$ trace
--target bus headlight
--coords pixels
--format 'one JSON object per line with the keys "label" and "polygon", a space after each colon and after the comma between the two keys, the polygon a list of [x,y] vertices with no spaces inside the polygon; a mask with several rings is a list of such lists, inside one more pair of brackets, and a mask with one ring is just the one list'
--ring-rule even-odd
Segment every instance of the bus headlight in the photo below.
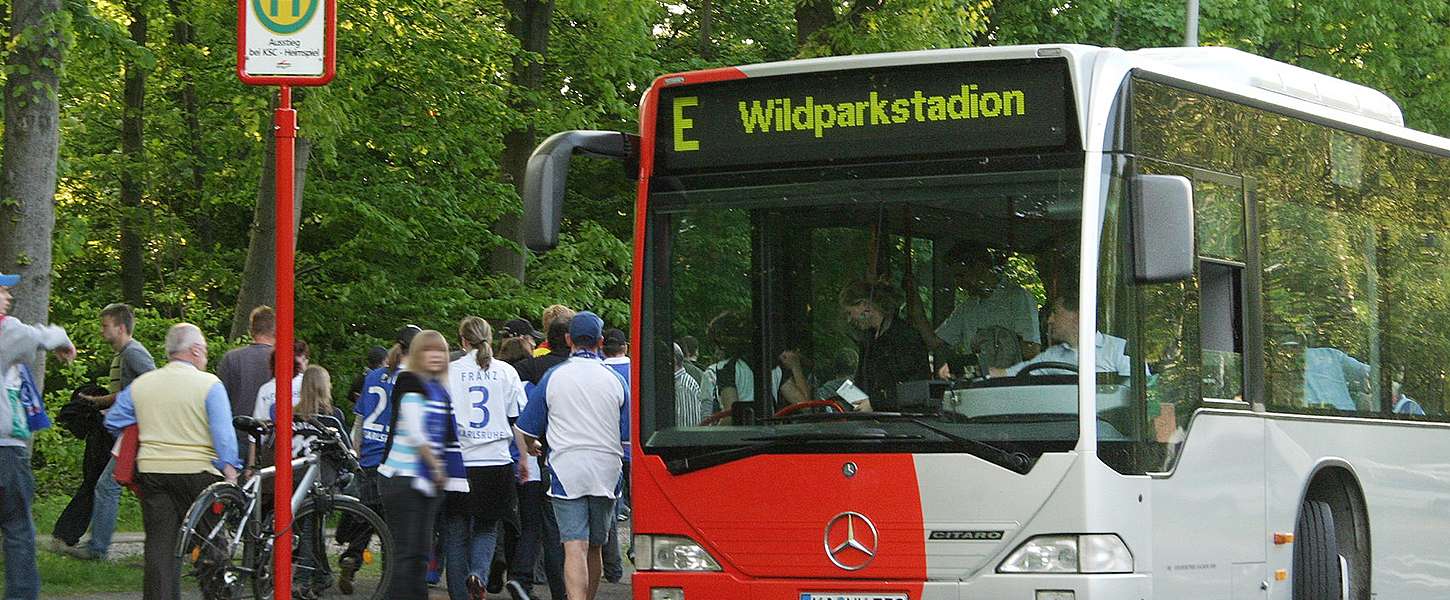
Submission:
{"label": "bus headlight", "polygon": [[635,535],[634,540],[637,571],[721,571],[719,564],[702,546],[687,537],[660,535]]}
{"label": "bus headlight", "polygon": [[1049,535],[1033,537],[1010,554],[999,567],[998,571],[1002,573],[1132,573],[1134,568],[1132,555],[1121,538],[1113,534],[1090,534],[1086,535]]}

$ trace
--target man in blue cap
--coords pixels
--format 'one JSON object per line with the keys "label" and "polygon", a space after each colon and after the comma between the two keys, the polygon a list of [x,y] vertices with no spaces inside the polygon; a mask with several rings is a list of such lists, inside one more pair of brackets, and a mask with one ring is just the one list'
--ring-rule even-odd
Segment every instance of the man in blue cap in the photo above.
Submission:
{"label": "man in blue cap", "polygon": [[63,329],[56,326],[31,326],[8,314],[13,298],[9,289],[20,283],[20,275],[0,273],[0,526],[4,540],[5,582],[4,598],[33,600],[39,597],[40,581],[35,552],[35,532],[31,511],[35,480],[30,465],[30,446],[35,432],[49,426],[40,392],[25,363],[39,350],[53,350],[66,362],[75,358],[76,350]]}
{"label": "man in blue cap", "polygon": [[566,340],[572,352],[569,359],[550,370],[529,393],[528,404],[515,425],[533,454],[540,453],[541,441],[547,434],[550,464],[553,475],[548,492],[565,552],[565,576],[568,599],[575,600],[594,600],[602,572],[602,550],[614,521],[614,503],[620,492],[624,441],[628,441],[627,386],[619,374],[602,362],[603,321],[592,312],[584,311],[572,317]]}

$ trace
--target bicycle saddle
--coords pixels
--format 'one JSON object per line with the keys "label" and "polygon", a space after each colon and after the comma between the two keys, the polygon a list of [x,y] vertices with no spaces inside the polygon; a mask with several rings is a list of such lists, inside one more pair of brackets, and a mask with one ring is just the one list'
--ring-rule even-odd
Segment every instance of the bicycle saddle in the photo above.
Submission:
{"label": "bicycle saddle", "polygon": [[235,428],[257,437],[261,437],[269,431],[270,427],[265,423],[250,416],[243,415],[233,417],[232,423]]}

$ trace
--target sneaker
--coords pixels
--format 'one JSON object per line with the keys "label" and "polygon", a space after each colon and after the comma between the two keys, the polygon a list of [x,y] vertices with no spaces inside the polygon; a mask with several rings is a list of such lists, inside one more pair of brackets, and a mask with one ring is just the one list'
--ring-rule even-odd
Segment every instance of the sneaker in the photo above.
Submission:
{"label": "sneaker", "polygon": [[355,574],[359,568],[359,560],[355,557],[349,556],[345,556],[339,559],[339,574],[337,585],[339,591],[346,595],[350,595],[354,593],[353,579]]}
{"label": "sneaker", "polygon": [[466,584],[469,600],[485,600],[486,596],[485,586],[478,576],[474,574],[469,574],[466,580]]}
{"label": "sneaker", "polygon": [[497,560],[492,563],[488,580],[486,584],[486,589],[488,593],[497,594],[503,591],[505,583],[505,574],[507,570],[507,564]]}
{"label": "sneaker", "polygon": [[62,553],[74,558],[81,560],[90,561],[102,560],[106,556],[96,553],[86,546],[64,546]]}
{"label": "sneaker", "polygon": [[532,600],[530,590],[524,587],[523,584],[515,580],[509,580],[506,584],[506,589],[513,600]]}
{"label": "sneaker", "polygon": [[69,554],[69,551],[75,547],[56,537],[51,537],[47,549],[52,552],[58,554]]}

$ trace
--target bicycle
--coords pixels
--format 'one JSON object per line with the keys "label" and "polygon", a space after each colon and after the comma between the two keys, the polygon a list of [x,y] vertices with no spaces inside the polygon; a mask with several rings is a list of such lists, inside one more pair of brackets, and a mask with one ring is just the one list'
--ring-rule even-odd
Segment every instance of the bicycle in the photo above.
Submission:
{"label": "bicycle", "polygon": [[[208,487],[191,506],[183,523],[176,555],[192,567],[191,575],[196,577],[206,600],[271,599],[273,595],[272,544],[281,534],[290,535],[294,550],[293,561],[294,598],[318,598],[328,594],[336,581],[329,567],[330,545],[323,532],[344,514],[371,527],[375,534],[356,569],[348,594],[366,600],[383,600],[393,570],[388,558],[394,541],[384,519],[356,498],[340,493],[362,469],[345,441],[315,420],[310,421],[323,434],[308,442],[308,453],[291,461],[295,473],[303,473],[291,497],[293,523],[274,533],[264,485],[275,477],[276,467],[263,467],[254,460],[252,476],[239,483],[218,482]],[[259,441],[272,430],[271,425],[248,416],[237,416],[232,424]],[[335,469],[337,476],[331,483],[323,479],[324,467]],[[251,596],[245,594],[250,581]]]}

